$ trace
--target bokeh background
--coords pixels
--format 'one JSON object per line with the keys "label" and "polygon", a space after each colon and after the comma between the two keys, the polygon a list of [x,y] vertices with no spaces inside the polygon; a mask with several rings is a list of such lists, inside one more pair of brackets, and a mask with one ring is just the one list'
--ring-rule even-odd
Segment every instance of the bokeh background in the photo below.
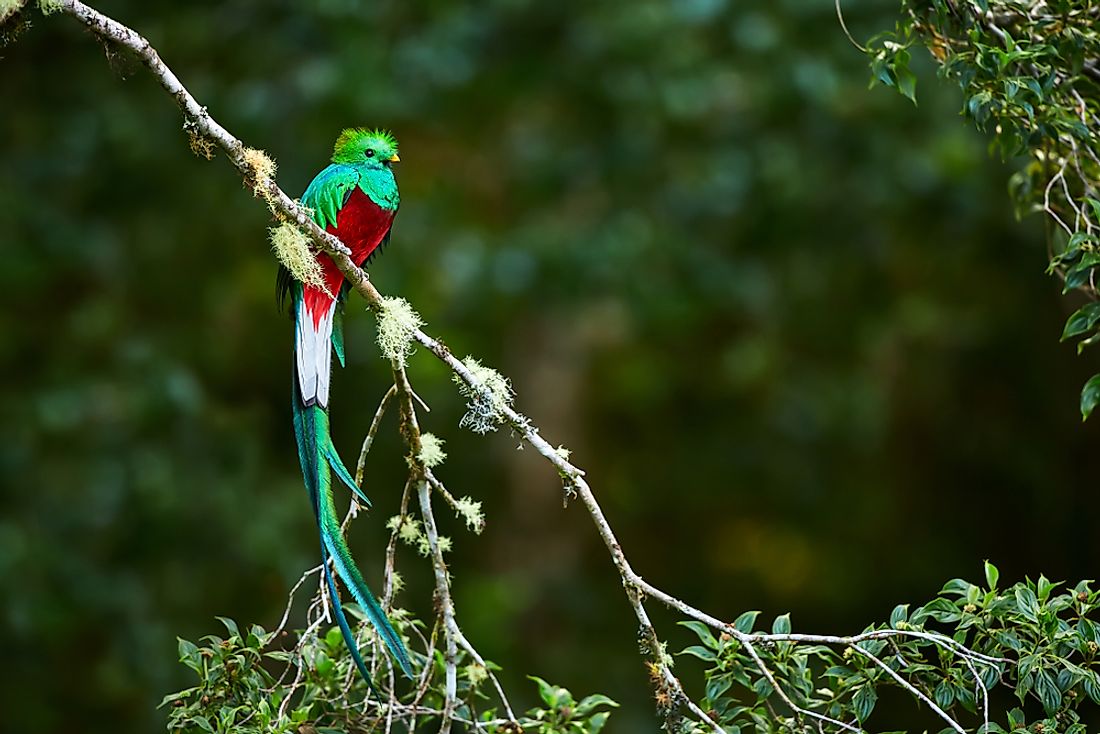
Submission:
{"label": "bokeh background", "polygon": [[[1010,581],[1027,574],[1069,579],[1096,576],[1100,423],[1080,424],[1076,394],[1099,363],[1057,340],[1072,303],[1046,275],[1043,221],[1016,221],[1005,191],[1011,165],[988,158],[985,141],[958,116],[959,95],[923,64],[917,108],[890,90],[868,90],[865,60],[843,37],[828,0],[414,3],[343,0],[149,2],[105,0],[98,7],[144,32],[201,102],[236,135],[278,158],[280,184],[297,194],[323,165],[341,126],[384,125],[400,136],[402,206],[391,247],[370,271],[382,292],[405,295],[457,354],[473,354],[512,377],[520,408],[584,467],[633,564],[650,581],[719,616],[790,611],[798,631],[851,632],[887,615],[896,602],[928,600],[949,577],[979,578],[982,558],[992,558]],[[191,154],[174,104],[138,64],[110,53],[69,17],[33,15],[31,27],[0,53],[0,365],[0,559],[4,729],[25,732],[145,732],[163,727],[160,696],[190,684],[187,670],[175,662],[175,638],[219,632],[216,614],[273,627],[293,581],[316,561],[316,539],[297,464],[289,418],[291,324],[275,310],[267,214],[225,163]],[[583,693],[602,690],[623,703],[608,732],[657,731],[629,610],[601,544],[579,505],[563,510],[557,476],[506,432],[481,439],[456,427],[464,407],[443,369],[423,353],[410,364],[415,387],[433,408],[424,426],[446,439],[450,458],[441,473],[455,492],[483,499],[489,526],[474,537],[448,517],[458,610],[468,636],[497,663],[521,707],[534,704],[533,673]],[[349,366],[334,379],[334,435],[345,456],[353,456],[388,378],[373,342],[373,321],[353,298],[347,319]],[[404,474],[392,416],[368,466],[377,511],[354,525],[351,543],[372,577]],[[849,24],[861,39],[894,25],[895,2],[847,2]],[[406,554],[404,605],[428,614],[431,591],[419,558]],[[656,612],[674,650],[691,635]]]}

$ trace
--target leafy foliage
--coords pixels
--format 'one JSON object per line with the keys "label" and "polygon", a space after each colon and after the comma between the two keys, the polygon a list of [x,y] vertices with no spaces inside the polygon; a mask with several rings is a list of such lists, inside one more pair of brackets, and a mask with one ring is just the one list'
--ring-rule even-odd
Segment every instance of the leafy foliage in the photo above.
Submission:
{"label": "leafy foliage", "polygon": [[[378,702],[357,674],[337,626],[321,634],[297,632],[289,641],[295,645],[288,651],[277,646],[288,641],[254,625],[244,633],[232,619],[220,618],[229,633],[226,637],[207,635],[196,644],[182,639],[178,642],[180,662],[197,674],[198,684],[165,697],[160,706],[169,708],[168,731],[192,734],[282,734],[305,731],[327,734],[376,730],[388,716],[387,704]],[[524,731],[546,734],[598,734],[618,704],[600,693],[576,701],[568,690],[534,677],[543,706],[533,708],[517,720]],[[439,728],[444,682],[442,653],[429,658],[414,654],[416,681],[400,699],[391,700],[395,720],[410,720],[416,731],[435,731]],[[491,734],[509,734],[516,731],[510,721],[499,718],[497,709],[482,704],[489,697],[482,692],[488,678],[479,664],[470,662],[457,682],[460,704],[454,713],[459,722],[479,721],[479,730]],[[380,670],[376,684],[383,689],[388,671]]]}
{"label": "leafy foliage", "polygon": [[[1001,589],[996,567],[987,562],[985,586],[958,579],[949,581],[934,600],[912,610],[907,603],[895,607],[886,623],[870,626],[863,633],[835,644],[802,641],[791,633],[789,614],[774,619],[770,634],[756,633],[750,639],[777,683],[796,706],[859,729],[871,721],[883,688],[901,688],[915,700],[919,692],[956,721],[989,733],[1029,734],[1042,731],[1085,734],[1080,708],[1100,702],[1100,594],[1085,580],[1070,588],[1041,576]],[[717,637],[700,622],[683,622],[700,640],[680,652],[707,662],[704,705],[729,732],[776,732],[845,730],[840,725],[793,713],[740,641],[727,633]],[[983,719],[987,701],[998,701],[995,689],[1011,689],[1016,703],[1008,711],[990,707],[988,723]],[[746,611],[733,623],[737,631],[751,633],[759,613]]]}
{"label": "leafy foliage", "polygon": [[[992,134],[991,150],[998,150],[1003,158],[1022,158],[1019,170],[1011,179],[1011,192],[1019,213],[1043,211],[1049,216],[1050,271],[1064,280],[1064,292],[1078,291],[1091,300],[1067,319],[1062,339],[1079,339],[1078,352],[1100,340],[1100,308],[1096,278],[1100,262],[1100,63],[1100,30],[1095,3],[1085,0],[998,0],[914,2],[903,0],[904,17],[894,31],[877,36],[870,44],[872,82],[894,87],[915,102],[915,77],[909,68],[911,46],[923,42],[938,63],[941,75],[958,83],[964,94],[963,112],[979,129]],[[1086,383],[1081,395],[1081,414],[1086,419],[1097,405],[1100,374]]]}
{"label": "leafy foliage", "polygon": [[535,676],[529,677],[537,684],[541,700],[546,707],[528,710],[526,726],[531,727],[531,731],[540,734],[596,734],[601,731],[611,714],[609,710],[597,710],[604,706],[617,708],[618,704],[602,694],[595,694],[587,696],[578,703],[567,689],[554,686]]}

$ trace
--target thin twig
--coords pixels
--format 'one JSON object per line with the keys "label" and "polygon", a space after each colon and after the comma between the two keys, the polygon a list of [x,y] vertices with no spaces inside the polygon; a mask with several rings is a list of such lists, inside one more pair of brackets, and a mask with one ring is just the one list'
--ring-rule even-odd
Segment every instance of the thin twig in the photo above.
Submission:
{"label": "thin twig", "polygon": [[294,584],[289,593],[286,607],[279,623],[271,634],[273,638],[285,629],[295,597],[297,592],[307,579],[313,574],[319,572],[323,569],[323,565],[318,565],[302,574],[298,581]]}
{"label": "thin twig", "polygon": [[850,649],[869,658],[872,662],[883,670],[890,676],[903,688],[926,704],[944,720],[953,729],[960,734],[966,734],[965,729],[925,694],[891,668],[887,664],[872,653],[858,645],[851,645]]}
{"label": "thin twig", "polygon": [[835,8],[837,17],[842,30],[845,35],[851,44],[860,51],[864,53],[869,53],[870,50],[858,43],[850,32],[845,22],[841,6],[841,0],[835,0]]}
{"label": "thin twig", "polygon": [[387,406],[396,391],[396,385],[391,385],[379,404],[363,442],[357,463],[355,478],[356,485],[362,488],[366,459],[374,440]]}

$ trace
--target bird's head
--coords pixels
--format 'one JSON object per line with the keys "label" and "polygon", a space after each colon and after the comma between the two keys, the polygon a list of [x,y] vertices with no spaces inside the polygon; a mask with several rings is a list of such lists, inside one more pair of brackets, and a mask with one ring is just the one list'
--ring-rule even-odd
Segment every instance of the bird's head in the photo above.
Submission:
{"label": "bird's head", "polygon": [[397,141],[390,132],[378,129],[372,130],[361,128],[350,128],[342,131],[335,144],[332,159],[334,163],[365,165],[369,167],[387,167],[393,162],[399,161]]}

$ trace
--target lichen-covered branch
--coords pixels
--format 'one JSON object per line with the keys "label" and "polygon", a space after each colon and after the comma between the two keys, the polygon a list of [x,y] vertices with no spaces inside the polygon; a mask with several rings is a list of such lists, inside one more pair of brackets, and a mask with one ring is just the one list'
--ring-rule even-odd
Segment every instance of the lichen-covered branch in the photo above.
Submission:
{"label": "lichen-covered branch", "polygon": [[[753,612],[727,623],[646,582],[631,566],[581,469],[570,461],[568,452],[544,439],[535,424],[512,406],[513,394],[507,379],[471,358],[457,359],[443,343],[422,330],[422,322],[403,300],[383,298],[338,239],[320,229],[305,210],[276,185],[274,162],[264,153],[247,147],[224,128],[196,101],[143,36],[77,0],[51,0],[56,8],[79,20],[104,40],[132,50],[176,101],[194,144],[219,148],[280,223],[276,246],[300,258],[303,242],[292,234],[299,231],[313,247],[330,255],[345,277],[379,317],[379,343],[392,363],[395,383],[376,412],[362,450],[357,474],[362,477],[366,456],[389,399],[398,399],[411,472],[387,552],[384,602],[391,603],[398,582],[393,559],[398,539],[419,541],[434,570],[438,620],[428,637],[395,610],[395,621],[405,635],[418,635],[424,648],[414,692],[403,698],[396,695],[392,670],[386,670],[386,702],[365,700],[357,724],[390,728],[401,720],[414,732],[418,717],[438,718],[441,732],[449,732],[454,721],[487,732],[522,731],[502,687],[458,627],[444,555],[446,543],[437,530],[431,500],[433,486],[458,509],[457,503],[431,471],[440,453],[426,452],[416,415],[415,396],[404,369],[411,342],[418,343],[451,369],[469,408],[463,424],[480,433],[504,424],[549,462],[562,479],[565,499],[577,498],[590,516],[621,579],[627,602],[638,624],[657,703],[670,731],[725,733],[724,718],[730,716],[720,695],[691,696],[672,669],[672,661],[646,607],[651,598],[685,616],[705,645],[691,653],[716,665],[705,675],[723,691],[735,682],[756,692],[755,717],[765,710],[771,720],[756,723],[767,731],[859,731],[874,704],[874,686],[888,678],[924,703],[933,702],[916,682],[924,668],[910,668],[905,660],[918,660],[926,648],[944,652],[943,659],[962,662],[976,689],[986,696],[988,687],[982,676],[993,672],[993,684],[1005,671],[1006,659],[923,628],[928,611],[918,624],[912,618],[854,636],[796,635],[778,620],[771,633],[752,632]],[[332,715],[349,715],[329,699],[294,708],[295,692],[340,657],[339,647],[320,635],[326,607],[323,588],[307,613],[309,624],[294,651],[257,653],[286,660],[297,672],[288,691],[273,681],[262,690],[278,692],[278,718],[263,712],[266,701],[255,702],[248,721],[270,715],[281,726],[296,726],[317,705],[333,704]],[[460,704],[458,666],[464,654],[491,677],[506,715],[477,718],[470,703]],[[803,685],[815,677],[808,658],[834,662],[834,647],[868,661],[822,700],[820,691]],[[597,695],[575,703],[565,690],[539,684],[547,707],[535,719],[598,708],[610,702]],[[228,649],[265,650],[272,644],[271,636],[256,627],[246,636],[232,625]],[[441,630],[444,679],[438,702],[424,703],[433,696],[433,657]],[[802,659],[802,678],[792,679],[779,652]],[[932,707],[956,732],[966,730],[937,698]],[[204,656],[181,642],[181,658],[187,664]],[[420,507],[419,525],[406,512],[413,491]],[[888,643],[902,651],[887,663],[877,648]],[[602,727],[606,711],[588,718],[591,732]],[[957,614],[976,614],[978,596]],[[1042,690],[1044,707],[1055,708],[1050,690]],[[171,700],[189,702],[197,689],[190,689]],[[1000,599],[992,587],[984,599]],[[208,660],[194,669],[209,672]],[[957,613],[940,609],[944,620]],[[214,647],[206,658],[222,654]]]}

